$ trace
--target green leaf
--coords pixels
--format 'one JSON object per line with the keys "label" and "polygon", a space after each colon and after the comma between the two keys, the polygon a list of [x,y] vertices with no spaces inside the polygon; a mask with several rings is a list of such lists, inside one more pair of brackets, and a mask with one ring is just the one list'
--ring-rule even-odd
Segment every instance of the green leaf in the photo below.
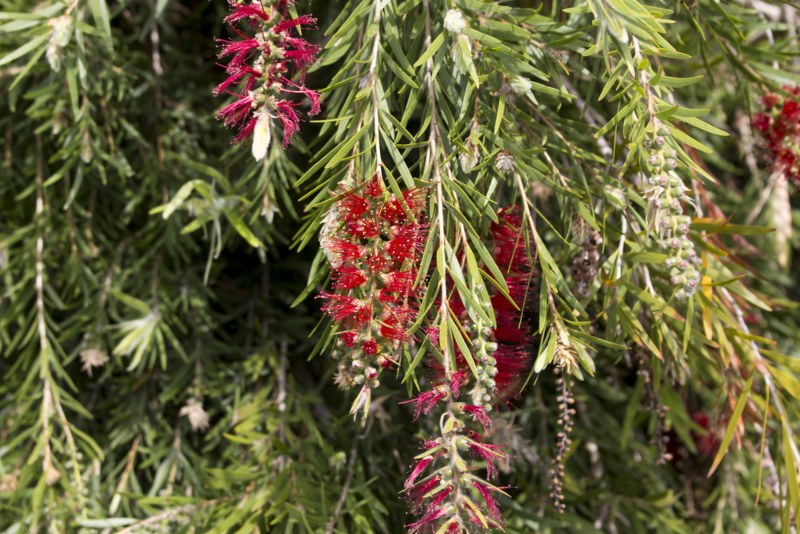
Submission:
{"label": "green leaf", "polygon": [[78,525],[85,528],[102,529],[118,527],[122,527],[134,524],[139,520],[133,518],[129,518],[117,517],[119,518],[95,519],[85,519],[76,521]]}
{"label": "green leaf", "polygon": [[699,75],[683,78],[679,78],[663,75],[661,76],[659,84],[666,87],[675,88],[681,88],[696,84],[704,78],[704,75]]}
{"label": "green leaf", "polygon": [[725,137],[730,134],[726,131],[711,125],[700,119],[692,117],[686,117],[681,120],[686,123],[696,127],[711,134]]}
{"label": "green leaf", "polygon": [[232,210],[225,210],[224,212],[226,217],[240,236],[244,238],[252,247],[259,248],[265,248],[264,244],[257,238],[237,213]]}
{"label": "green leaf", "polygon": [[712,154],[714,153],[713,149],[702,143],[696,140],[681,130],[677,128],[673,128],[671,131],[671,135],[680,142],[684,143],[698,150],[707,154]]}
{"label": "green leaf", "polygon": [[89,6],[96,24],[100,27],[104,34],[106,43],[109,50],[113,51],[113,42],[110,23],[110,16],[106,0],[89,0]]}
{"label": "green leaf", "polygon": [[743,236],[752,235],[762,235],[774,232],[774,228],[747,225],[731,224],[724,220],[719,220],[704,218],[697,218],[692,220],[691,229],[697,232],[705,232],[709,234],[739,235]]}
{"label": "green leaf", "polygon": [[2,66],[12,62],[26,55],[34,50],[38,47],[43,45],[45,41],[50,37],[46,33],[45,35],[41,35],[27,42],[13,51],[0,58],[0,66]]}
{"label": "green leaf", "polygon": [[416,68],[420,67],[428,61],[438,50],[445,42],[445,34],[446,33],[442,32],[434,39],[430,45],[413,65]]}
{"label": "green leaf", "polygon": [[755,374],[752,374],[747,382],[738,399],[727,426],[726,431],[721,442],[708,474],[709,478],[713,474],[726,454],[750,395],[751,388]]}

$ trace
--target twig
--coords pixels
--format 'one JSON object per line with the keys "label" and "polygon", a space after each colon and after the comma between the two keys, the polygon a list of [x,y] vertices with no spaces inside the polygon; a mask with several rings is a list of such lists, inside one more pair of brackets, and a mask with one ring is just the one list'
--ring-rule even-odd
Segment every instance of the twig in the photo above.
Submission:
{"label": "twig", "polygon": [[186,505],[174,508],[170,508],[127,527],[117,532],[116,534],[131,534],[135,532],[139,532],[144,527],[155,524],[165,519],[169,519],[179,515],[189,513],[216,503],[222,501],[222,499],[218,499],[191,505]]}
{"label": "twig", "polygon": [[333,534],[337,523],[340,517],[348,496],[351,485],[355,474],[354,470],[358,451],[358,444],[368,435],[374,421],[374,417],[370,414],[363,434],[354,440],[349,455],[347,468],[347,472],[341,495],[338,500],[333,513],[326,526],[325,534]]}
{"label": "twig", "polygon": [[614,280],[619,280],[622,274],[623,260],[624,249],[629,225],[627,218],[623,213],[621,220],[622,225],[620,239],[617,251],[617,257]]}
{"label": "twig", "polygon": [[381,22],[382,0],[375,0],[374,9],[375,9],[374,22],[376,29],[371,57],[370,67],[368,73],[368,77],[371,88],[373,111],[375,152],[376,162],[376,172],[380,180],[382,177],[382,166],[383,166],[380,148],[380,126],[379,115],[380,101],[377,88],[379,81],[377,71],[378,53],[380,49],[380,45],[381,33],[380,28]]}

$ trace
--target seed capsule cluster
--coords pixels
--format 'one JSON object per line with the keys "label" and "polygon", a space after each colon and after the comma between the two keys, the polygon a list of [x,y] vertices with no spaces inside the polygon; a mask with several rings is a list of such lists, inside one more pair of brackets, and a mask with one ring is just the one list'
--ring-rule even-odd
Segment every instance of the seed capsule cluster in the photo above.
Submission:
{"label": "seed capsule cluster", "polygon": [[689,299],[700,285],[701,276],[697,268],[700,262],[693,243],[689,235],[691,218],[684,214],[683,204],[692,204],[692,199],[688,196],[689,190],[675,171],[677,167],[677,152],[669,146],[669,130],[665,127],[657,124],[654,133],[644,143],[648,152],[647,167],[651,173],[648,179],[649,188],[646,193],[649,202],[648,215],[657,231],[662,249],[668,253],[665,265],[669,271],[671,285],[676,288],[675,297],[679,299]]}
{"label": "seed capsule cluster", "polygon": [[591,286],[597,274],[597,270],[600,258],[600,253],[599,248],[603,241],[600,233],[592,229],[584,231],[580,242],[581,250],[579,254],[573,259],[572,264],[571,272],[574,284],[573,289],[574,293],[579,296],[584,298],[590,296],[591,292]]}
{"label": "seed capsule cluster", "polygon": [[642,379],[644,383],[643,403],[646,409],[656,417],[655,426],[651,438],[651,444],[656,447],[659,453],[659,457],[656,463],[659,465],[663,465],[672,460],[673,456],[668,450],[670,438],[665,429],[666,417],[669,411],[667,406],[662,405],[653,386],[652,373],[646,364],[645,353],[641,351],[638,356],[638,361],[639,369],[637,373]]}
{"label": "seed capsule cluster", "polygon": [[556,367],[554,371],[557,375],[556,384],[559,389],[558,401],[560,412],[557,422],[559,426],[555,455],[552,461],[550,476],[552,487],[550,496],[557,511],[563,514],[566,509],[565,498],[563,492],[563,484],[566,456],[572,444],[570,437],[574,424],[573,419],[576,413],[574,406],[575,400],[567,382],[567,378],[563,376],[564,370],[560,367]]}

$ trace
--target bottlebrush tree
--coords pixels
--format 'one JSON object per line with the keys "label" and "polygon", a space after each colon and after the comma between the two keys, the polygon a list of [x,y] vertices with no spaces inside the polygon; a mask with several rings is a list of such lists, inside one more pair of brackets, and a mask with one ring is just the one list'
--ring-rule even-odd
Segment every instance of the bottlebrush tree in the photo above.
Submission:
{"label": "bottlebrush tree", "polygon": [[778,2],[505,1],[473,0],[43,0],[0,2],[0,131],[3,137],[0,240],[0,532],[319,532],[324,533],[793,532],[800,507],[800,381],[800,277],[796,268],[800,139],[800,73],[796,7]]}

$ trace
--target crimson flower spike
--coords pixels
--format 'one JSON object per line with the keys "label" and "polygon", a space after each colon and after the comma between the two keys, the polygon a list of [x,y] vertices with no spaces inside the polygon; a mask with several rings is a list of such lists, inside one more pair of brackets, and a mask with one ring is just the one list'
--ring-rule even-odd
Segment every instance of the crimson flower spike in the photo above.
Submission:
{"label": "crimson flower spike", "polygon": [[[231,12],[224,20],[239,38],[238,40],[218,40],[221,45],[219,57],[228,59],[224,68],[228,77],[213,90],[215,95],[226,93],[233,95],[237,100],[219,110],[216,117],[227,126],[237,128],[233,143],[240,143],[252,137],[252,155],[257,160],[262,160],[267,154],[275,126],[280,124],[283,131],[282,147],[286,149],[294,134],[300,130],[301,115],[296,111],[305,101],[310,107],[306,115],[313,116],[320,112],[320,93],[306,87],[304,77],[305,69],[315,61],[319,48],[298,35],[301,29],[314,29],[317,20],[309,15],[290,17],[288,8],[295,2],[288,0],[259,0],[255,1],[229,0]],[[299,73],[300,82],[295,82],[290,78]]]}
{"label": "crimson flower spike", "polygon": [[[321,310],[332,319],[336,329],[336,347],[331,354],[339,363],[335,382],[344,389],[360,387],[361,391],[351,409],[351,414],[368,411],[371,390],[380,385],[379,376],[383,369],[395,367],[402,346],[410,340],[409,328],[418,317],[419,287],[415,285],[427,227],[423,222],[422,211],[425,201],[424,191],[413,189],[397,197],[384,187],[378,173],[361,184],[342,184],[338,192],[338,201],[332,205],[321,230],[321,245],[331,269],[332,291],[320,293],[319,298],[325,300]],[[428,412],[443,396],[443,393],[416,401],[419,413]]]}
{"label": "crimson flower spike", "polygon": [[756,115],[753,120],[753,127],[764,137],[767,158],[772,167],[772,172],[779,173],[800,188],[800,86],[791,87],[786,85],[783,89],[791,96],[769,93],[762,98],[764,111]]}

